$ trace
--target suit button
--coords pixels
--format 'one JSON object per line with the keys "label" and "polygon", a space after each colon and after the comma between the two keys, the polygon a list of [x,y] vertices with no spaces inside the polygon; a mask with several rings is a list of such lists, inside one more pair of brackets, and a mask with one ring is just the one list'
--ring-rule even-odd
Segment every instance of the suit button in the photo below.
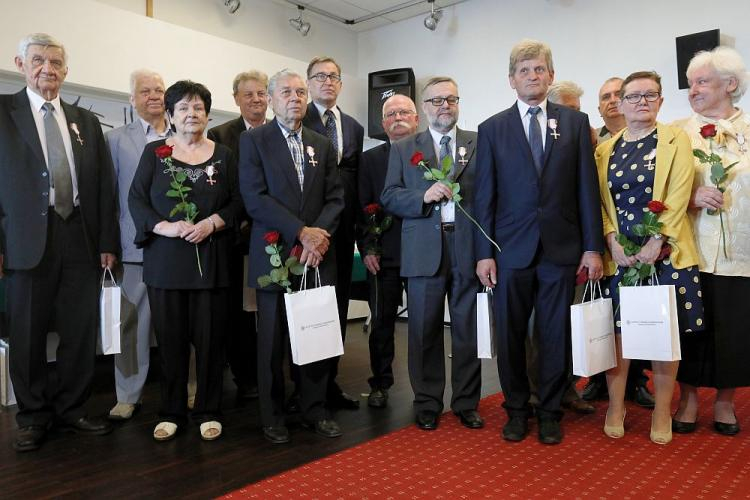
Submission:
{"label": "suit button", "polygon": [[47,172],[46,171],[42,173],[42,176],[45,177],[47,176]]}
{"label": "suit button", "polygon": [[440,224],[437,224],[433,227],[437,230],[440,230]]}
{"label": "suit button", "polygon": [[47,211],[43,211],[42,213],[41,211],[41,216],[45,216],[47,215]]}
{"label": "suit button", "polygon": [[439,206],[435,206],[434,209],[435,211],[439,211],[440,209],[440,207]]}
{"label": "suit button", "polygon": [[42,196],[48,196],[48,192],[42,192]]}

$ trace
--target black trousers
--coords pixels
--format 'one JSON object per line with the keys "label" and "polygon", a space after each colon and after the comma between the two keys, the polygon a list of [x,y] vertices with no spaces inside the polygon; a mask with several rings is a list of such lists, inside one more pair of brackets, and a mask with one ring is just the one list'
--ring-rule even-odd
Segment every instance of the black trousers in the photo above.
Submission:
{"label": "black trousers", "polygon": [[148,286],[148,294],[152,312],[152,320],[158,345],[162,373],[161,390],[162,403],[160,414],[162,420],[180,424],[185,423],[187,415],[187,389],[191,343],[195,349],[197,389],[192,415],[193,420],[200,423],[219,419],[223,385],[223,371],[225,359],[225,332],[227,327],[229,288],[190,290],[176,290],[156,288]]}
{"label": "black trousers", "polygon": [[[65,221],[50,208],[48,216],[46,248],[39,264],[31,270],[12,270],[7,272],[7,303],[10,349],[10,373],[19,408],[16,418],[19,427],[49,424],[55,415],[64,421],[71,422],[85,415],[84,404],[89,397],[95,362],[97,331],[99,281],[101,270],[94,264],[87,248],[82,219],[77,208]],[[57,387],[52,387],[48,380],[48,367],[46,349],[48,331],[56,331],[60,338],[56,364],[58,379]]]}
{"label": "black trousers", "polygon": [[369,338],[369,347],[372,376],[367,380],[372,389],[388,389],[394,384],[392,365],[395,353],[394,337],[395,323],[402,296],[402,279],[399,274],[401,270],[397,267],[382,267],[377,275],[373,275],[368,272],[369,296],[368,302],[371,313],[371,330]]}
{"label": "black trousers", "polygon": [[496,323],[498,366],[501,386],[505,396],[504,406],[509,415],[527,416],[529,412],[530,389],[527,375],[526,354],[526,340],[530,315],[535,310],[538,353],[538,389],[539,405],[536,412],[541,416],[561,418],[561,401],[568,384],[570,361],[570,305],[574,299],[576,266],[560,266],[549,261],[540,246],[532,264],[524,269],[500,269],[494,308]]}
{"label": "black trousers", "polygon": [[451,322],[451,379],[452,391],[451,408],[455,411],[476,409],[480,396],[481,384],[480,361],[477,357],[476,328],[476,294],[479,289],[479,282],[475,276],[464,277],[459,273],[456,253],[459,249],[453,232],[443,232],[442,262],[435,276],[423,277],[408,277],[408,361],[410,381],[415,395],[414,406],[416,411],[431,410],[440,413],[443,408],[443,397],[446,376],[444,346],[444,304],[447,293]]}
{"label": "black trousers", "polygon": [[[339,225],[335,233],[333,242],[336,250],[337,279],[336,288],[337,303],[342,335],[344,342],[346,337],[347,317],[351,285],[354,250],[356,217],[360,209],[357,194],[357,188],[356,173],[338,169],[345,193],[345,207],[340,217]],[[327,398],[332,398],[341,394],[342,390],[336,382],[338,371],[339,356],[331,359],[327,391]]]}
{"label": "black trousers", "polygon": [[256,313],[243,311],[243,298],[246,275],[244,271],[244,263],[247,247],[241,247],[235,244],[230,257],[230,276],[229,321],[227,333],[227,357],[237,388],[251,388],[257,386],[257,346]]}
{"label": "black trousers", "polygon": [[[285,424],[284,406],[285,388],[283,368],[284,356],[288,349],[289,340],[283,292],[270,292],[257,289],[258,319],[258,385],[261,420],[263,426],[276,426]],[[314,422],[328,417],[324,406],[326,398],[326,389],[331,368],[331,360],[327,359],[305,365],[297,366],[295,382],[298,391],[303,418],[309,422]]]}

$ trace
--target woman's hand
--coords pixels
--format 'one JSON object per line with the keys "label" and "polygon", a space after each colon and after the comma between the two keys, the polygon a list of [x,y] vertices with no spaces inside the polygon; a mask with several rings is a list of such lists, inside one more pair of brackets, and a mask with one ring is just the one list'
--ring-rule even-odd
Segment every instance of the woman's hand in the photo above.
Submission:
{"label": "woman's hand", "polygon": [[215,225],[210,218],[206,218],[195,224],[192,225],[181,233],[180,237],[193,244],[199,244],[215,231]]}
{"label": "woman's hand", "polygon": [[182,234],[187,230],[192,227],[192,224],[182,220],[175,222],[162,221],[155,226],[153,230],[154,233],[161,236],[173,238],[182,237]]}
{"label": "woman's hand", "polygon": [[614,261],[621,267],[632,267],[637,261],[636,256],[626,256],[624,250],[623,246],[616,241],[616,233],[612,232],[607,235],[607,241],[610,252]]}
{"label": "woman's hand", "polygon": [[650,238],[642,247],[640,251],[634,256],[638,261],[647,264],[653,265],[655,262],[661,251],[663,240],[660,239]]}
{"label": "woman's hand", "polygon": [[714,187],[706,186],[700,186],[693,193],[690,202],[690,208],[703,208],[717,210],[723,206],[723,193]]}

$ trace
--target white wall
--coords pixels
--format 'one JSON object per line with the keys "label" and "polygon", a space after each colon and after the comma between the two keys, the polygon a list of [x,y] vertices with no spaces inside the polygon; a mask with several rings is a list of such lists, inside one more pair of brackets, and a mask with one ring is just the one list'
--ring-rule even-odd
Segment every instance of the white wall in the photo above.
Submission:
{"label": "white wall", "polygon": [[[671,1],[635,0],[622,1],[602,0],[471,0],[447,9],[436,31],[431,33],[422,26],[422,16],[359,34],[359,59],[360,77],[364,78],[372,71],[409,66],[413,67],[419,88],[431,76],[444,73],[457,79],[462,97],[460,126],[474,130],[481,121],[512,104],[516,96],[508,84],[508,59],[511,47],[522,38],[534,38],[548,43],[552,48],[556,80],[575,80],[585,91],[582,101],[583,111],[589,114],[593,126],[600,126],[602,122],[597,110],[597,94],[602,82],[610,76],[625,75],[637,70],[655,70],[662,75],[665,100],[659,119],[666,122],[690,114],[685,91],[677,90],[675,37],[716,28],[734,39],[734,45],[750,65],[750,3],[746,0],[687,0]],[[747,95],[739,105],[749,108]]]}

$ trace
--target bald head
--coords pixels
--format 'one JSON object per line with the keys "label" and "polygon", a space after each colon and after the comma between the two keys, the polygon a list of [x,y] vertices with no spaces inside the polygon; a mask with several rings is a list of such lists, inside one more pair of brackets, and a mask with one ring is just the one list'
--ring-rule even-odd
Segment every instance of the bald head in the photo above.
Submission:
{"label": "bald head", "polygon": [[419,119],[414,102],[407,96],[399,94],[395,94],[389,98],[384,102],[382,111],[383,115],[382,126],[390,141],[394,141],[406,137],[415,133],[418,127]]}

